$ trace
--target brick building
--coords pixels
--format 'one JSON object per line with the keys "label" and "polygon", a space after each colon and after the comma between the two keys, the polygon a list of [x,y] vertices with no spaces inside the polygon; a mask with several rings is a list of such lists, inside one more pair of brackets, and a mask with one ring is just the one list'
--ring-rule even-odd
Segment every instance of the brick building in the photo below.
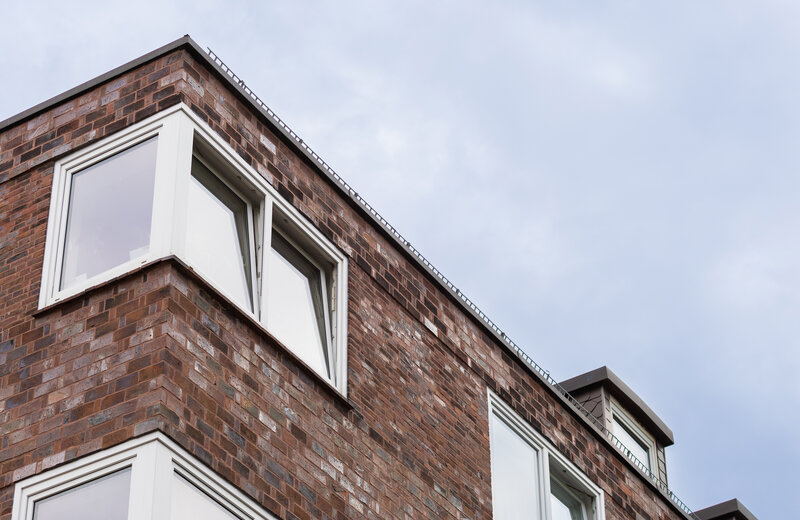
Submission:
{"label": "brick building", "polygon": [[577,399],[556,384],[414,250],[215,57],[185,37],[0,123],[0,520],[46,520],[71,514],[85,518],[312,518],[502,518],[658,520],[696,518],[666,487],[666,447],[673,433],[607,368],[569,385]]}

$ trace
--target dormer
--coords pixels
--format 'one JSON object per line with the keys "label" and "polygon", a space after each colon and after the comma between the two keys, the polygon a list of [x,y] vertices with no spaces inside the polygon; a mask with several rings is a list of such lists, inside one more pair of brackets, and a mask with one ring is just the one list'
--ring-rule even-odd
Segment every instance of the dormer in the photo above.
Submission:
{"label": "dormer", "polygon": [[608,367],[604,366],[564,381],[559,384],[588,410],[642,465],[650,474],[667,484],[667,474],[664,448],[674,444],[673,433],[646,403],[612,371]]}

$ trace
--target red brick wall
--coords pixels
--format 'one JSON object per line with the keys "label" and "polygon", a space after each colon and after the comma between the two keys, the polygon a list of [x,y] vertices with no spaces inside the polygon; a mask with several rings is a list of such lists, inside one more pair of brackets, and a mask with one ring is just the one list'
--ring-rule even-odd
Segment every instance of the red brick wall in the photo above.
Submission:
{"label": "red brick wall", "polygon": [[[356,209],[276,135],[194,56],[179,49],[0,134],[0,439],[0,520],[9,519],[14,481],[148,431],[160,429],[281,518],[491,518],[487,388],[492,388],[606,491],[606,518],[681,518],[640,476],[554,397],[517,359],[511,357]],[[261,330],[227,306],[175,261],[163,261],[36,315],[53,160],[178,102],[185,102],[349,257],[349,402],[345,402]]]}

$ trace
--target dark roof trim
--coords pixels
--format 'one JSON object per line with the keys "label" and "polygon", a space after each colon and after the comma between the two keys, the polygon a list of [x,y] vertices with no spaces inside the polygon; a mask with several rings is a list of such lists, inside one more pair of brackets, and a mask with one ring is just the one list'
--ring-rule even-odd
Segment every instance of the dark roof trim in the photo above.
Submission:
{"label": "dark roof trim", "polygon": [[0,132],[23,121],[34,117],[58,104],[68,101],[101,84],[124,74],[130,70],[170,52],[175,49],[188,44],[195,47],[199,54],[203,54],[202,49],[193,42],[189,36],[185,36],[109,71],[39,104],[0,122]]}
{"label": "dark roof trim", "polygon": [[751,512],[737,499],[734,498],[727,501],[695,512],[696,517],[702,520],[726,520],[734,518],[737,520],[758,520],[756,516]]}
{"label": "dark roof trim", "polygon": [[[270,110],[258,104],[253,95],[218,64],[190,37],[187,35],[84,83],[19,114],[0,122],[0,132],[48,110],[57,104],[70,100],[99,85],[163,55],[184,48],[203,61],[206,66],[219,77],[276,132],[279,137],[308,164],[325,179],[332,184],[357,211],[374,224],[377,229],[444,292],[455,303],[492,337],[558,400],[611,448],[612,452],[635,469],[641,472],[575,404],[558,388],[549,373],[538,365],[465,295],[432,265],[409,243],[354,190],[348,185],[315,153]],[[667,503],[686,518],[692,518],[665,491],[654,483],[642,473],[642,479],[665,498]]]}
{"label": "dark roof trim", "polygon": [[605,386],[618,401],[640,421],[654,434],[663,445],[668,446],[674,444],[673,433],[649,406],[613,372],[608,367],[604,366],[559,383],[567,392],[574,394],[594,386]]}

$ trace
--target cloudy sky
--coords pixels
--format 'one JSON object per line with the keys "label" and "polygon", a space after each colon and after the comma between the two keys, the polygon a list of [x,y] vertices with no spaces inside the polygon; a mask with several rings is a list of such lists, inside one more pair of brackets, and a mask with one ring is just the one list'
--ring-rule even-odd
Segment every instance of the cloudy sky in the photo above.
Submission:
{"label": "cloudy sky", "polygon": [[656,2],[305,1],[195,2],[9,2],[2,7],[0,120],[188,33],[201,45],[211,47],[265,101],[379,211],[535,359],[560,380],[607,364],[655,410],[675,433],[676,444],[667,450],[670,487],[694,510],[738,496],[761,520],[787,518],[800,512],[800,240],[800,4],[791,1],[695,0]]}

